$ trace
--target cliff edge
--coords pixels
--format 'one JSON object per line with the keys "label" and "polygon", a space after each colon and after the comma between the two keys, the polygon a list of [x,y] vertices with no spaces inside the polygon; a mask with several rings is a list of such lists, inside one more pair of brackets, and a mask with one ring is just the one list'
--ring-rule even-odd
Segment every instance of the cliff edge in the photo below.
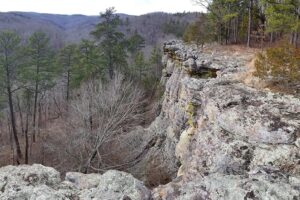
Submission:
{"label": "cliff edge", "polygon": [[165,43],[164,51],[165,75],[166,89],[163,107],[163,112],[173,118],[172,114],[176,113],[180,110],[185,110],[183,118],[187,118],[188,126],[181,129],[179,142],[176,146],[176,155],[181,164],[177,177],[173,182],[155,189],[153,193],[155,199],[288,199],[300,199],[300,100],[292,96],[273,93],[267,90],[259,90],[246,86],[241,78],[248,70],[249,56],[237,53],[218,52],[202,53],[189,46],[176,42]]}
{"label": "cliff edge", "polygon": [[138,128],[130,133],[131,137],[121,148],[132,148],[132,158],[136,158],[136,162],[127,170],[132,174],[111,170],[102,175],[96,174],[90,174],[86,175],[73,172],[67,173],[65,180],[61,180],[58,172],[53,169],[39,165],[27,166],[8,166],[0,169],[0,199],[132,199],[181,200],[222,199],[226,200],[241,199],[270,199],[295,200],[300,199],[300,100],[293,96],[274,93],[268,90],[259,90],[244,84],[244,76],[249,70],[248,66],[250,55],[223,51],[215,51],[203,52],[195,47],[186,45],[179,41],[172,41],[164,44],[163,64],[165,65],[162,80],[165,90],[160,114],[148,128]]}

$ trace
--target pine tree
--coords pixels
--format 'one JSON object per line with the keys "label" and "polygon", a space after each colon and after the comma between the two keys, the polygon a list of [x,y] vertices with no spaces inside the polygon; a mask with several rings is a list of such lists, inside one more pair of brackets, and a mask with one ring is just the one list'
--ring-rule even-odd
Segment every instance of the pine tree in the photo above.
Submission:
{"label": "pine tree", "polygon": [[126,56],[126,52],[124,46],[125,42],[124,38],[124,34],[118,31],[117,28],[121,25],[121,21],[118,15],[115,14],[115,8],[108,8],[105,13],[103,13],[99,16],[104,20],[97,25],[95,30],[90,33],[96,38],[96,39],[101,47],[101,52],[102,50],[104,60],[109,72],[109,77],[112,79],[114,75],[114,70],[119,67],[127,65]]}
{"label": "pine tree", "polygon": [[210,42],[213,36],[211,33],[211,29],[212,29],[210,25],[207,21],[207,18],[204,16],[206,15],[201,15],[199,19],[195,22],[189,25],[186,30],[183,36],[183,40],[188,43],[193,42],[197,44],[197,46],[203,46],[205,42]]}
{"label": "pine tree", "polygon": [[134,55],[143,48],[145,47],[145,40],[137,31],[136,29],[134,33],[131,37],[128,38],[126,42],[127,44],[127,48],[130,54]]}
{"label": "pine tree", "polygon": [[151,52],[150,60],[149,62],[151,66],[152,64],[154,71],[155,77],[157,80],[160,79],[162,70],[162,66],[161,57],[162,53],[160,49],[158,47],[154,47]]}
{"label": "pine tree", "polygon": [[39,98],[39,94],[44,91],[52,87],[54,84],[53,80],[56,74],[57,70],[54,64],[54,54],[50,46],[49,39],[44,32],[35,32],[30,36],[28,45],[26,49],[28,59],[23,71],[23,76],[29,86],[34,93],[33,113],[33,119],[32,123],[33,129],[32,139],[34,143],[36,141],[37,119],[37,110]]}
{"label": "pine tree", "polygon": [[298,41],[298,37],[300,29],[300,2],[297,0],[265,0],[261,0],[261,4],[265,7],[265,11],[264,11],[267,21],[267,32],[273,33],[274,32],[283,33],[287,33],[291,34],[291,38],[290,43],[295,45],[296,46]]}
{"label": "pine tree", "polygon": [[[16,122],[15,111],[13,100],[13,95],[17,88],[15,88],[16,84],[18,80],[18,72],[20,65],[20,38],[16,33],[8,31],[0,32],[0,84],[1,88],[5,91],[7,98],[10,114],[10,119],[12,130],[13,136],[15,143],[17,151],[17,157],[18,159],[22,158],[22,154],[18,137],[17,127]],[[19,163],[19,159],[17,162]]]}
{"label": "pine tree", "polygon": [[105,70],[104,66],[106,63],[104,59],[100,54],[101,50],[99,50],[99,47],[92,41],[86,40],[82,40],[76,52],[77,55],[75,56],[76,62],[73,67],[72,70],[72,77],[70,80],[70,85],[74,87],[81,86],[79,85],[83,82],[82,81],[90,80],[94,80],[98,78],[103,78],[104,76],[104,70]]}
{"label": "pine tree", "polygon": [[70,95],[70,90],[72,75],[78,62],[79,62],[78,55],[78,50],[77,45],[73,44],[69,44],[71,45],[67,45],[60,51],[58,59],[59,64],[63,66],[63,73],[66,77],[65,76],[66,82],[66,100],[69,101]]}
{"label": "pine tree", "polygon": [[146,67],[147,64],[146,64],[143,52],[140,51],[135,54],[134,63],[134,70],[136,75],[138,76],[140,82],[141,81],[142,81]]}
{"label": "pine tree", "polygon": [[236,43],[239,41],[246,42],[248,47],[250,45],[251,35],[253,30],[258,30],[259,19],[263,24],[264,17],[261,11],[262,10],[258,11],[258,0],[194,0],[197,4],[202,6],[206,8],[208,12],[206,21],[214,28],[209,31],[215,34],[215,40],[217,40],[221,45],[225,39],[225,44],[232,43]]}

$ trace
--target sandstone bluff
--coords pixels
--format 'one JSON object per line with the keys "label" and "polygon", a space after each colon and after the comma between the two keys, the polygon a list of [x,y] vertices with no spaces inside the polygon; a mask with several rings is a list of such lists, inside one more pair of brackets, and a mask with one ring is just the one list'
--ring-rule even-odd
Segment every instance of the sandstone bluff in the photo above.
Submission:
{"label": "sandstone bluff", "polygon": [[[139,159],[128,171],[132,174],[111,170],[102,175],[96,174],[85,175],[80,173],[70,172],[66,174],[65,180],[61,180],[60,174],[54,169],[40,165],[24,166],[7,166],[0,169],[0,200],[7,200],[39,200],[52,199],[65,200],[69,199],[100,200],[149,200],[203,200],[207,199],[214,200],[221,199],[226,200],[269,199],[296,200],[300,199],[300,100],[292,96],[273,93],[267,90],[259,90],[245,84],[248,60],[247,56],[236,54],[229,55],[218,51],[206,52],[201,52],[191,46],[187,46],[177,41],[165,43],[164,48],[163,62],[165,66],[161,83],[165,85],[165,92],[163,98],[161,113],[147,129],[139,128],[131,133],[132,137],[130,141],[137,150],[131,157]],[[154,185],[158,178],[160,183],[166,183],[151,189],[144,186]]]}

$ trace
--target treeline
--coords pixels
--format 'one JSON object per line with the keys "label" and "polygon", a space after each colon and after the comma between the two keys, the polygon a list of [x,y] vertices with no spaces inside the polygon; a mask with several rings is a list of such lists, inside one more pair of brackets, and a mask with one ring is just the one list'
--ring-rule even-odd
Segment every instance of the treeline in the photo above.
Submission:
{"label": "treeline", "polygon": [[[0,31],[0,88],[1,92],[0,99],[0,124],[1,132],[0,136],[2,139],[5,130],[12,136],[10,142],[14,142],[12,148],[16,150],[16,164],[29,163],[32,144],[37,141],[36,137],[41,128],[42,120],[51,120],[62,117],[62,115],[69,116],[68,120],[74,119],[70,115],[77,110],[77,117],[82,115],[83,122],[86,132],[82,133],[90,141],[92,133],[96,137],[93,142],[103,134],[99,127],[105,127],[105,120],[118,119],[115,112],[122,117],[138,115],[143,95],[141,88],[147,91],[154,90],[160,77],[161,67],[161,53],[159,48],[154,48],[149,59],[145,58],[143,51],[145,41],[137,32],[126,38],[118,29],[122,22],[112,7],[100,16],[102,20],[91,33],[95,40],[83,40],[78,44],[68,44],[57,52],[51,47],[49,38],[45,32],[35,32],[25,41],[21,40],[19,35],[12,31]],[[116,134],[126,119],[123,118],[114,123],[115,129],[110,130],[104,133],[109,135],[110,131]],[[98,153],[99,143],[95,145],[86,156],[89,160],[88,166],[94,158],[92,152]],[[102,97],[97,94],[103,91],[117,93],[114,98]],[[106,117],[100,125],[93,117],[102,115]],[[57,96],[53,96],[57,90],[61,90],[63,94],[61,102]],[[73,123],[73,130],[79,130],[79,121]],[[80,106],[85,107],[85,112],[78,110]],[[51,117],[47,116],[49,112],[57,113]],[[127,127],[133,124],[135,120],[131,120]],[[74,102],[78,102],[76,106],[70,107]],[[2,129],[6,121],[7,129]],[[20,134],[24,140],[20,141]],[[84,145],[85,150],[89,145]],[[106,104],[100,104],[105,100]]]}
{"label": "treeline", "polygon": [[[182,38],[186,28],[187,28],[188,24],[187,22],[182,22],[179,20],[177,20],[171,19],[162,26],[163,33],[168,34],[172,34],[179,38]],[[173,14],[176,16],[182,16],[179,14]]]}
{"label": "treeline", "polygon": [[204,42],[217,41],[221,44],[230,44],[243,43],[250,47],[253,44],[260,44],[264,42],[273,42],[281,39],[287,36],[290,43],[296,47],[299,43],[300,21],[300,0],[193,0],[199,5],[207,9],[207,14],[203,14],[201,19],[188,27],[184,36],[185,41],[195,41],[199,44],[203,44]]}

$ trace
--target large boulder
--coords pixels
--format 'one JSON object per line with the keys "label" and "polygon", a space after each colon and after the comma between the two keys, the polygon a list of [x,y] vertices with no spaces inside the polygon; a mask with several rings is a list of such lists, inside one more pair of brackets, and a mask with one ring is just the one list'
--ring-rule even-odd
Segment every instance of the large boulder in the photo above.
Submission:
{"label": "large boulder", "polygon": [[78,172],[67,172],[65,177],[65,181],[72,185],[76,188],[80,190],[87,189],[96,188],[99,184],[101,178],[101,174],[95,174],[93,173],[89,174],[85,174]]}
{"label": "large boulder", "polygon": [[102,175],[98,174],[85,174],[74,172],[68,172],[65,181],[61,181],[59,172],[52,168],[34,164],[35,165],[8,166],[0,168],[0,199],[3,200],[82,200],[113,200],[118,199],[145,200],[150,199],[150,190],[140,181],[136,179],[131,175],[127,173],[114,170],[108,171]]}
{"label": "large boulder", "polygon": [[114,170],[110,170],[102,175],[97,188],[87,189],[80,191],[80,199],[87,200],[115,200],[119,199],[126,200],[146,200],[150,199],[151,191],[146,188],[142,182],[136,179],[131,175],[124,172]]}
{"label": "large boulder", "polygon": [[31,166],[24,165],[18,166],[7,166],[0,169],[0,200],[23,200],[27,199],[34,200],[38,200],[55,199],[59,200],[72,199],[76,199],[75,191],[70,188],[59,188],[61,181],[59,172],[52,168],[43,166],[41,165],[35,164]]}

